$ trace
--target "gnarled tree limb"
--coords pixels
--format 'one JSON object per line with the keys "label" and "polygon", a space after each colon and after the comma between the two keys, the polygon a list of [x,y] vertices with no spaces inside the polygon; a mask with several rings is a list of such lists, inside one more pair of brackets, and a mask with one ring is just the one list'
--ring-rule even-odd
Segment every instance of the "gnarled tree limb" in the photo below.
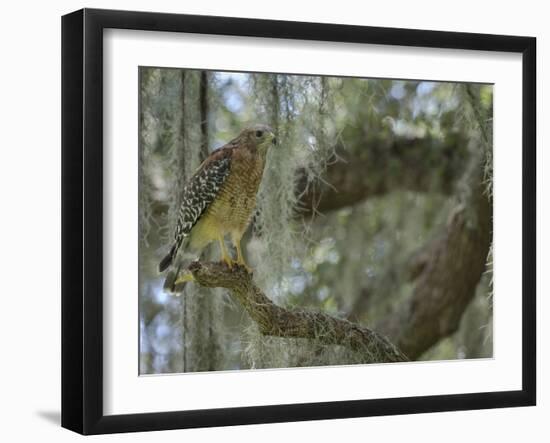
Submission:
{"label": "gnarled tree limb", "polygon": [[412,276],[415,281],[415,287],[410,297],[396,309],[396,311],[377,325],[378,329],[386,334],[412,359],[416,359],[440,340],[454,333],[458,328],[464,311],[475,295],[477,286],[486,267],[486,262],[492,238],[492,206],[490,197],[486,195],[481,162],[474,163],[473,167],[465,175],[464,185],[468,191],[462,202],[452,212],[443,232],[418,254],[416,262],[412,264]]}
{"label": "gnarled tree limb", "polygon": [[347,149],[337,146],[338,159],[329,165],[320,182],[313,186],[307,186],[307,179],[305,175],[299,179],[297,188],[304,215],[314,211],[323,213],[356,204],[369,198],[382,196],[396,190],[403,190],[419,192],[428,192],[436,190],[443,194],[451,194],[458,180],[464,172],[467,165],[468,154],[464,148],[466,143],[459,134],[451,134],[443,141],[430,137],[409,139],[404,137],[389,138],[377,135],[354,139],[346,145]]}
{"label": "gnarled tree limb", "polygon": [[234,299],[238,301],[256,323],[263,335],[291,338],[303,338],[314,339],[324,344],[345,346],[362,355],[365,363],[374,362],[393,362],[406,361],[407,357],[384,336],[372,330],[347,321],[330,316],[325,313],[294,309],[286,309],[275,304],[256,286],[250,274],[243,268],[239,266],[229,269],[225,264],[208,262],[194,262],[188,267],[197,283],[206,287],[220,287],[229,289]]}

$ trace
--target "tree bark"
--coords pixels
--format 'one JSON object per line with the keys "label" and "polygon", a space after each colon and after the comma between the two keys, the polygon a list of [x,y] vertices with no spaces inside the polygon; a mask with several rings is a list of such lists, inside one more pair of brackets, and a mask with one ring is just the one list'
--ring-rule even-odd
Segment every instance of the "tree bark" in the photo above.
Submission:
{"label": "tree bark", "polygon": [[468,155],[464,147],[468,144],[457,134],[451,134],[443,141],[429,137],[412,139],[372,136],[364,140],[353,140],[346,144],[346,149],[337,148],[338,156],[328,167],[320,182],[313,186],[308,184],[305,175],[299,180],[297,192],[301,196],[301,203],[306,213],[331,211],[356,204],[371,197],[380,196],[395,190],[404,190],[420,192],[436,192],[447,194],[452,192],[457,181],[463,174],[467,164]]}
{"label": "tree bark", "polygon": [[466,195],[451,214],[444,232],[419,253],[412,265],[412,275],[416,283],[412,294],[394,313],[377,325],[377,329],[388,335],[397,346],[412,360],[416,359],[441,339],[450,335],[458,329],[464,311],[475,295],[477,286],[484,271],[492,237],[492,204],[485,192],[481,162],[478,162],[467,175],[465,182]]}
{"label": "tree bark", "polygon": [[385,337],[377,332],[367,328],[359,326],[346,320],[338,319],[323,313],[296,309],[292,310],[283,308],[274,304],[254,283],[251,275],[243,268],[236,265],[232,270],[222,263],[202,262],[195,261],[188,267],[197,283],[203,286],[212,288],[221,287],[229,289],[233,298],[238,301],[257,325],[263,335],[292,338],[306,338],[318,341],[323,344],[345,346],[362,355],[362,359],[365,363],[380,362],[393,362],[406,361],[407,357]]}

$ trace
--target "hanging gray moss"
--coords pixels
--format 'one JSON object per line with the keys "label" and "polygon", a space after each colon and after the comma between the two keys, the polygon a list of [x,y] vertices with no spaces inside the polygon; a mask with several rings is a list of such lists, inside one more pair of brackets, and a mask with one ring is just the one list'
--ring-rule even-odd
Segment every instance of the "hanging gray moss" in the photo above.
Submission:
{"label": "hanging gray moss", "polygon": [[[223,300],[220,296],[221,290],[214,291],[197,287],[194,283],[189,283],[181,297],[184,344],[184,372],[191,372],[215,370],[224,369],[224,356],[222,350],[223,323],[220,319]],[[177,189],[181,191],[184,184],[196,170],[206,156],[209,143],[207,124],[206,108],[208,89],[204,83],[206,75],[199,71],[182,71],[182,91],[181,100],[183,112],[180,124],[180,130],[183,148],[184,177]],[[179,204],[174,207],[170,219],[176,221]],[[206,251],[204,255],[208,258],[213,258],[211,251]]]}
{"label": "hanging gray moss", "polygon": [[[269,123],[277,132],[278,146],[270,150],[253,225],[242,244],[248,262],[254,271],[254,281],[272,301],[287,308],[304,308],[313,313],[323,312],[372,327],[410,296],[414,284],[407,279],[407,261],[410,255],[444,225],[457,200],[436,193],[441,183],[434,181],[421,193],[399,190],[323,214],[303,210],[298,189],[308,192],[323,181],[323,174],[329,165],[338,159],[338,151],[361,157],[373,151],[362,147],[373,140],[368,134],[377,134],[380,140],[390,140],[398,134],[422,138],[428,131],[432,139],[442,138],[454,131],[466,134],[474,142],[491,133],[487,92],[482,86],[472,94],[458,86],[435,86],[451,124],[437,118],[414,121],[411,102],[393,100],[390,93],[396,86],[414,88],[417,84],[384,80],[341,79],[267,74],[228,74],[181,70],[151,69],[143,79],[141,125],[146,129],[141,136],[140,167],[144,192],[140,194],[140,239],[151,254],[162,256],[162,251],[150,251],[168,243],[173,233],[181,188],[205,155],[205,146],[217,147],[234,137],[247,123]],[[180,348],[173,346],[169,362],[160,366],[147,362],[148,372],[167,372],[353,364],[377,360],[379,356],[367,349],[356,352],[346,346],[322,344],[322,339],[328,332],[319,327],[317,339],[277,338],[263,335],[240,306],[221,289],[201,289],[190,283],[182,297],[171,297],[165,306],[168,311],[175,302],[178,316],[172,329],[179,333]],[[463,328],[475,329],[482,318],[490,329],[492,313],[484,303],[490,279],[488,274],[478,288],[478,295],[466,312]],[[471,333],[449,338],[447,348],[435,349],[435,356],[461,348],[484,354],[489,347],[480,347],[478,337]],[[491,141],[484,140],[485,174],[488,197],[491,190]],[[365,173],[391,176],[392,183],[401,179],[393,168]],[[202,259],[219,261],[219,249],[214,245],[212,254],[207,250]],[[471,188],[464,185],[458,192],[460,199],[468,199]],[[479,121],[488,126],[480,130]]]}
{"label": "hanging gray moss", "polygon": [[[305,272],[300,269],[314,246],[311,234],[312,219],[301,217],[300,196],[297,192],[297,182],[305,177],[306,191],[320,179],[334,153],[336,131],[333,119],[333,104],[330,91],[330,78],[292,76],[269,74],[251,75],[250,83],[255,112],[273,126],[277,134],[278,146],[269,152],[268,163],[259,192],[254,237],[249,248],[253,262],[255,282],[277,303],[287,303],[293,279]],[[323,345],[314,340],[267,337],[260,335],[256,325],[252,324],[245,332],[242,339],[244,343],[243,364],[251,368],[312,366],[357,360],[344,347]]]}
{"label": "hanging gray moss", "polygon": [[[174,172],[168,168],[165,158],[178,143],[178,130],[180,111],[178,98],[180,90],[179,75],[173,70],[165,70],[154,68],[140,68],[139,198],[140,316],[140,341],[141,359],[148,364],[140,366],[140,373],[174,372],[182,370],[182,348],[177,307],[179,302],[168,300],[161,308],[156,299],[155,280],[159,278],[156,268],[159,243],[163,245],[169,236],[165,204],[171,205],[172,195],[168,192]],[[165,325],[175,325],[167,334],[157,334]]]}
{"label": "hanging gray moss", "polygon": [[[493,90],[492,86],[484,85],[476,85],[470,84],[463,87],[463,93],[466,98],[467,106],[465,110],[466,118],[470,123],[470,127],[477,135],[477,140],[483,152],[483,177],[485,188],[485,195],[491,202],[493,197]],[[491,243],[487,257],[486,264],[486,270],[482,279],[483,287],[487,289],[482,293],[476,296],[484,299],[477,302],[485,309],[481,311],[486,313],[486,322],[481,328],[484,335],[484,348],[489,350],[484,352],[488,356],[492,356],[492,347],[493,329],[492,325],[493,295],[493,239]]]}
{"label": "hanging gray moss", "polygon": [[[488,199],[492,201],[493,191],[493,128],[492,87],[487,85],[481,85],[467,84],[460,87],[464,105],[462,111],[464,121],[466,127],[470,132],[478,150],[481,150],[481,159],[483,166],[483,179],[485,187],[485,193]],[[490,296],[492,299],[492,257],[493,245],[492,241],[487,258],[487,273],[489,277]]]}
{"label": "hanging gray moss", "polygon": [[[208,92],[207,75],[199,71],[149,68],[141,74],[141,103],[140,196],[140,237],[145,248],[150,237],[155,235],[155,244],[162,246],[151,253],[157,256],[145,261],[152,269],[150,273],[154,274],[154,268],[172,240],[184,185],[206,156],[209,143],[207,121],[203,118],[207,110]],[[223,322],[219,321],[221,309],[224,302],[219,290],[204,290],[190,283],[181,297],[171,295],[166,307],[173,314],[171,306],[175,303],[179,304],[179,317],[173,321],[174,331],[179,331],[180,351],[174,348],[169,372],[190,372],[223,369],[224,359],[222,350]],[[162,202],[163,211],[155,215],[155,201]]]}

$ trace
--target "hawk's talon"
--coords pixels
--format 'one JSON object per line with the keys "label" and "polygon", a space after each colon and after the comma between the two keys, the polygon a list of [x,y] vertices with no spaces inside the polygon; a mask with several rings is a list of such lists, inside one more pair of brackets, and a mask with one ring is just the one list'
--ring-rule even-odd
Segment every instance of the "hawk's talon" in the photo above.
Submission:
{"label": "hawk's talon", "polygon": [[248,274],[252,275],[253,273],[253,269],[248,266],[244,261],[236,261],[237,265],[245,269]]}
{"label": "hawk's talon", "polygon": [[239,266],[244,268],[248,274],[252,274],[253,272],[252,268],[251,268],[246,264],[243,253],[242,252],[240,242],[240,238],[234,237],[233,239],[233,243],[237,251],[237,257],[236,264]]}
{"label": "hawk's talon", "polygon": [[222,257],[222,261],[226,264],[228,268],[232,270],[233,268],[234,263],[232,259],[228,257]]}

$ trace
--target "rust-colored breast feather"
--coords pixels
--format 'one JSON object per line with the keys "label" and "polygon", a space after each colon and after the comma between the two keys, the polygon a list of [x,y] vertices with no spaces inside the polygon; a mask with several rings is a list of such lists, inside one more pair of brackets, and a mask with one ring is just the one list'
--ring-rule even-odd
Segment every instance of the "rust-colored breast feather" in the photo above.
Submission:
{"label": "rust-colored breast feather", "polygon": [[240,238],[246,229],[249,223],[256,204],[256,196],[263,173],[265,160],[255,149],[251,149],[247,146],[240,145],[232,148],[231,163],[230,171],[213,202],[209,206],[193,230],[191,242],[194,248],[199,248],[211,241],[217,239],[220,234],[230,234],[235,238]]}

